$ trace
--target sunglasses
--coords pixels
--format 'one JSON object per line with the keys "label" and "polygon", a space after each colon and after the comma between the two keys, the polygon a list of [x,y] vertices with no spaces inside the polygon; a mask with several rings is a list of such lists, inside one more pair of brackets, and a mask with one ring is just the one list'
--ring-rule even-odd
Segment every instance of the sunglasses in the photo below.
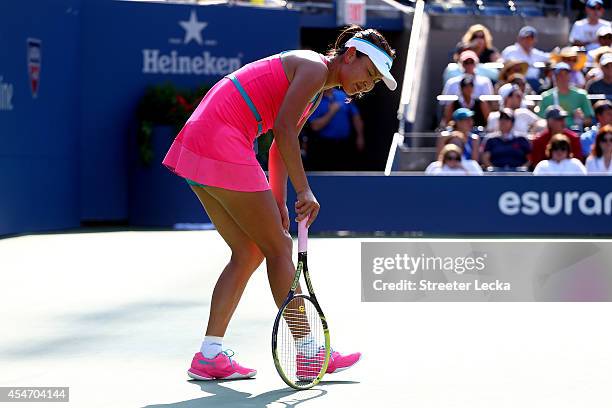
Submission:
{"label": "sunglasses", "polygon": [[472,39],[476,39],[480,38],[484,39],[485,37],[484,33],[477,33],[479,34],[474,34],[472,37]]}
{"label": "sunglasses", "polygon": [[450,156],[445,156],[444,159],[446,161],[460,161],[460,157],[456,155],[448,155]]}
{"label": "sunglasses", "polygon": [[470,65],[475,64],[475,61],[471,59],[469,59],[464,61],[463,60],[463,65]]}
{"label": "sunglasses", "polygon": [[569,149],[565,146],[552,146],[551,151],[569,151]]}
{"label": "sunglasses", "polygon": [[602,138],[601,143],[612,143],[612,138]]}

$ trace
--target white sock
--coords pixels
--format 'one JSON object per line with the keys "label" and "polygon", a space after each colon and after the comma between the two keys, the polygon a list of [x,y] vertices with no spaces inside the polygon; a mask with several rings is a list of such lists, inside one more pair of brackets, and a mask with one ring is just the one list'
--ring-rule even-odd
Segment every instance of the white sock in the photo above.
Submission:
{"label": "white sock", "polygon": [[311,358],[317,355],[319,348],[314,337],[310,333],[302,338],[295,340],[295,345],[298,353],[303,355],[309,358]]}
{"label": "white sock", "polygon": [[205,336],[205,337],[200,350],[204,357],[210,359],[214,358],[218,354],[222,352],[222,347],[223,337]]}

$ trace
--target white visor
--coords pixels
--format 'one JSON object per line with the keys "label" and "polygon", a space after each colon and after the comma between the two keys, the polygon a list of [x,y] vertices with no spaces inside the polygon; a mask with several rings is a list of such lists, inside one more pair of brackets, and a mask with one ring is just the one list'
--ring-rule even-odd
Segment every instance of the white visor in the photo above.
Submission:
{"label": "white visor", "polygon": [[396,89],[397,83],[391,74],[390,71],[392,64],[392,58],[382,49],[368,41],[360,38],[353,37],[345,43],[345,47],[354,47],[359,51],[367,55],[373,63],[377,69],[383,76],[383,80],[387,87],[392,91]]}

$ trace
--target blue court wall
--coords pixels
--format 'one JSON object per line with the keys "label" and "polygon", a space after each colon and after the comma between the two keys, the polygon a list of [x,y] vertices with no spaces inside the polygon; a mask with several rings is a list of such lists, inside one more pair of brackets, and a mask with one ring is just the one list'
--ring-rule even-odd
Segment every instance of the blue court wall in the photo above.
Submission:
{"label": "blue court wall", "polygon": [[[514,176],[427,176],[416,173],[385,176],[381,173],[309,173],[308,177],[310,186],[321,206],[319,216],[311,227],[311,232],[349,231],[359,233],[371,233],[378,232],[422,235],[514,235],[518,236],[541,235],[612,236],[612,178],[607,176],[556,176],[541,177],[528,175]],[[168,180],[164,188],[188,191],[191,195],[177,202],[174,196],[161,196],[142,214],[141,225],[172,227],[174,223],[203,223],[203,212],[196,198],[182,180]],[[296,195],[289,186],[287,204],[290,211],[290,220],[295,218],[293,207]],[[291,229],[295,231],[296,223],[292,222]]]}
{"label": "blue court wall", "polygon": [[[0,5],[0,234],[70,228],[80,226],[78,149],[79,123],[79,96],[78,43],[80,21],[78,0],[29,1],[13,0],[1,0]],[[34,73],[40,68],[39,82],[30,73]]]}
{"label": "blue court wall", "polygon": [[[381,174],[374,175],[348,176],[309,175],[309,183],[321,206],[320,214],[311,228],[313,232],[345,230],[359,232],[410,232],[430,234],[567,235],[612,235],[612,178],[605,176],[556,176],[543,177],[527,175],[523,176],[443,176],[401,175],[385,176]],[[295,200],[294,195],[289,194],[289,208]]]}

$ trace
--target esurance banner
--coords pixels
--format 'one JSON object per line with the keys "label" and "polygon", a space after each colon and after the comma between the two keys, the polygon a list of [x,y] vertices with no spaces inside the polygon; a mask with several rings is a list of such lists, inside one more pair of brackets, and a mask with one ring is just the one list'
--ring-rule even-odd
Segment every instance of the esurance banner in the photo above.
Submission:
{"label": "esurance banner", "polygon": [[402,242],[362,242],[361,247],[362,301],[367,302],[458,301],[612,301],[612,241],[544,241],[540,240],[504,241],[415,241]]}

